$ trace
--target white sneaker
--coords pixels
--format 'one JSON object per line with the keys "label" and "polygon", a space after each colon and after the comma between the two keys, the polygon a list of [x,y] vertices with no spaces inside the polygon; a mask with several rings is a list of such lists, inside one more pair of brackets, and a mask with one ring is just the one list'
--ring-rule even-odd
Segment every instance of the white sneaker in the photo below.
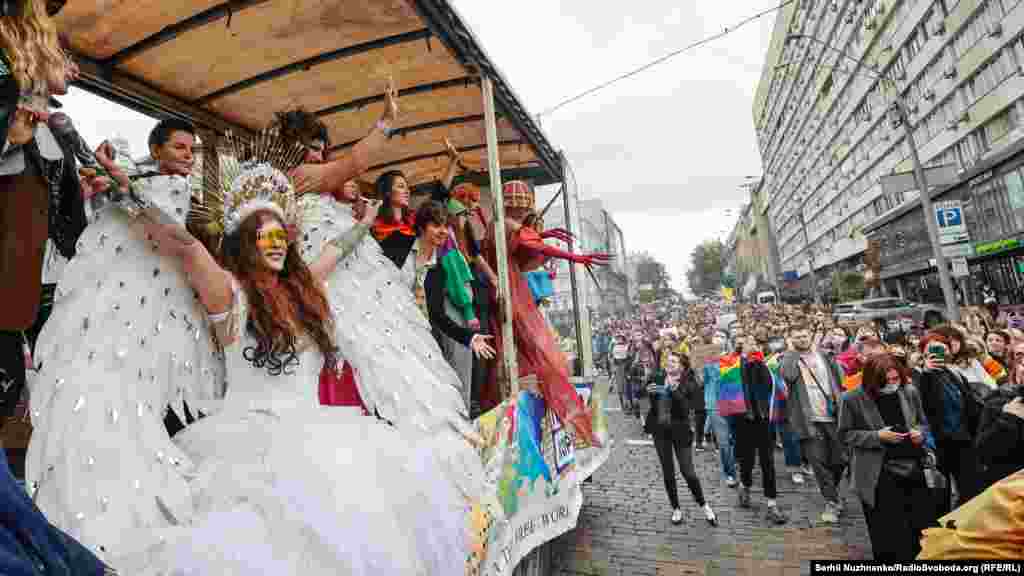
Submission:
{"label": "white sneaker", "polygon": [[736,486],[737,482],[735,478],[731,476],[727,477],[726,482],[727,486],[731,488]]}
{"label": "white sneaker", "polygon": [[839,520],[839,515],[835,505],[830,502],[826,502],[825,508],[820,517],[822,523],[829,524],[837,524]]}
{"label": "white sneaker", "polygon": [[707,502],[703,507],[704,514],[707,522],[713,526],[717,526],[717,517],[712,509]]}
{"label": "white sneaker", "polygon": [[802,473],[798,471],[799,472],[793,472],[791,477],[794,484],[800,485],[804,485],[804,479]]}
{"label": "white sneaker", "polygon": [[682,510],[677,508],[673,510],[671,517],[671,522],[677,525],[682,522],[683,515]]}

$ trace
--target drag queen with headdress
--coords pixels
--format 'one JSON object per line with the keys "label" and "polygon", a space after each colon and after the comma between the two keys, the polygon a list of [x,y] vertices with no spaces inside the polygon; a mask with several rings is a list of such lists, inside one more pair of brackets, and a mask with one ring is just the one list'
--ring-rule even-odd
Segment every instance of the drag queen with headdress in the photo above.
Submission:
{"label": "drag queen with headdress", "polygon": [[[103,153],[97,158],[118,179],[124,211],[115,215],[123,228],[115,242],[132,243],[136,260],[107,263],[112,269],[161,266],[148,284],[170,275],[193,289],[223,351],[227,390],[219,411],[176,435],[174,445],[159,437],[160,419],[143,400],[165,392],[161,380],[130,379],[117,364],[100,372],[96,357],[76,361],[89,381],[71,375],[59,388],[41,381],[40,449],[33,460],[34,469],[62,477],[57,487],[37,486],[49,508],[124,574],[405,574],[442,575],[463,573],[467,557],[466,498],[442,474],[431,448],[378,420],[353,411],[318,406],[317,381],[322,365],[337,357],[334,323],[323,287],[343,252],[330,242],[310,267],[303,262],[290,231],[304,234],[291,181],[272,165],[287,166],[296,149],[282,153],[280,141],[272,134],[223,158],[220,180],[205,195],[215,200],[200,211],[221,234],[224,268],[184,228],[171,186],[133,189]],[[96,351],[122,361],[117,345],[99,341]],[[117,302],[135,307],[150,288],[135,287],[133,295]],[[174,382],[176,372],[159,375]]]}

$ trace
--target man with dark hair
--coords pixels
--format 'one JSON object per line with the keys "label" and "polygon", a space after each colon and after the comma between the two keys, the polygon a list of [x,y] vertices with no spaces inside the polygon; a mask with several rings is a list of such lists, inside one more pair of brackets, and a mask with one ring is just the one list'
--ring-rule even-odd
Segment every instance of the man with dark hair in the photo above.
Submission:
{"label": "man with dark hair", "polygon": [[786,424],[799,440],[802,455],[810,464],[826,503],[821,518],[822,522],[834,524],[843,512],[842,500],[837,489],[847,461],[847,452],[840,443],[837,433],[838,404],[843,392],[843,372],[833,360],[820,352],[812,350],[810,329],[803,325],[796,325],[790,328],[789,337],[793,350],[783,356],[780,367],[780,374],[788,390],[785,419]]}
{"label": "man with dark hair", "polygon": [[169,118],[160,121],[150,133],[148,140],[150,155],[156,164],[157,170],[160,174],[168,175],[191,176],[195,160],[194,151],[196,136],[196,129],[190,122],[176,118]]}

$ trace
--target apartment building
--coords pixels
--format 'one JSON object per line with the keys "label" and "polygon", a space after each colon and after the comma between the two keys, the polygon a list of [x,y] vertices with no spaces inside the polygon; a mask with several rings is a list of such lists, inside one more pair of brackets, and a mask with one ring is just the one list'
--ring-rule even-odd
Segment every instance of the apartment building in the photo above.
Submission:
{"label": "apartment building", "polygon": [[763,206],[777,241],[781,272],[806,276],[813,262],[815,270],[857,265],[866,246],[865,227],[916,199],[917,192],[884,195],[879,179],[884,176],[911,170],[910,148],[890,107],[897,97],[903,99],[922,162],[927,165],[954,164],[965,177],[973,167],[1005,151],[1022,136],[1024,82],[1020,65],[1024,60],[1024,1],[1014,0],[800,0],[779,11],[752,111],[764,170],[762,186]]}

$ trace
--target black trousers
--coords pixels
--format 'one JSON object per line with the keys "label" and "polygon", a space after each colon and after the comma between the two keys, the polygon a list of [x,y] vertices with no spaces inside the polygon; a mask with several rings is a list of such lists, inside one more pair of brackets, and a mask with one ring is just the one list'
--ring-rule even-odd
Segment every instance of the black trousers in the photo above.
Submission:
{"label": "black trousers", "polygon": [[978,482],[976,460],[970,440],[946,440],[937,446],[938,452],[938,468],[947,478],[946,494],[943,501],[940,505],[940,515],[948,512],[953,508],[952,495],[952,482],[947,481],[951,478],[955,480],[958,492],[957,507],[977,495]]}
{"label": "black trousers", "polygon": [[921,471],[908,478],[901,477],[888,472],[883,468],[878,480],[875,491],[875,503],[872,508],[862,501],[862,505],[872,546],[874,560],[889,561],[906,561],[915,559],[921,550],[920,541],[922,530],[934,524],[936,519],[935,507]]}
{"label": "black trousers", "polygon": [[694,422],[695,426],[694,431],[696,435],[696,446],[703,446],[705,437],[704,431],[707,418],[707,410],[694,410]]}
{"label": "black trousers", "polygon": [[740,480],[742,485],[747,488],[751,487],[753,480],[753,469],[755,457],[759,458],[765,498],[773,499],[777,497],[776,481],[774,465],[774,452],[775,442],[770,423],[765,420],[750,420],[743,416],[735,416],[736,428],[736,436],[735,457],[740,469]]}
{"label": "black trousers", "polygon": [[705,501],[702,489],[694,468],[692,446],[692,435],[686,422],[677,420],[668,428],[655,428],[652,432],[653,441],[661,464],[666,491],[671,505],[674,509],[679,508],[678,494],[673,456],[678,460],[680,470],[694,499],[699,506],[703,506]]}
{"label": "black trousers", "polygon": [[16,331],[12,332],[0,331],[0,429],[6,420],[13,415],[26,383],[26,373],[23,349],[23,344],[27,341],[30,349],[34,349],[36,339],[52,310],[56,284],[47,284],[43,286],[40,307],[34,324],[23,333]]}

